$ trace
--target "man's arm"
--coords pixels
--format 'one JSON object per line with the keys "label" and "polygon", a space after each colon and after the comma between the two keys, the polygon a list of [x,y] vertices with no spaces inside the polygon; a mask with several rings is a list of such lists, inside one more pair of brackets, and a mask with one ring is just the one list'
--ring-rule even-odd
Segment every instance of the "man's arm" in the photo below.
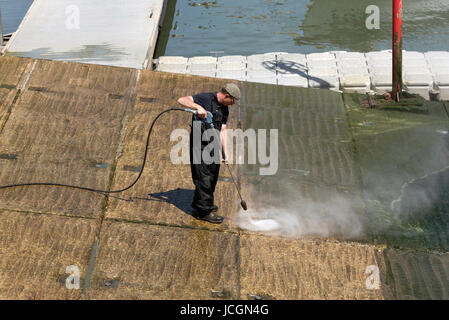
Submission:
{"label": "man's arm", "polygon": [[227,146],[227,131],[226,126],[224,123],[221,128],[220,135],[222,147],[223,152],[223,156],[222,157],[226,163],[230,160],[228,159]]}
{"label": "man's arm", "polygon": [[182,97],[177,100],[178,103],[186,107],[197,110],[199,118],[205,118],[207,117],[207,113],[205,109],[200,105],[195,103],[192,96],[184,96],[186,97]]}

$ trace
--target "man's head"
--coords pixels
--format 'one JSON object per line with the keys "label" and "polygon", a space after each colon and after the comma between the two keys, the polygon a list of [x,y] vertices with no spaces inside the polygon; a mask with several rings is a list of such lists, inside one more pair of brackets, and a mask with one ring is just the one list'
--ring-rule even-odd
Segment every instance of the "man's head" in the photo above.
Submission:
{"label": "man's head", "polygon": [[241,93],[240,95],[240,90],[236,84],[232,83],[227,83],[221,90],[217,95],[218,102],[226,106],[232,105],[233,104],[240,99]]}

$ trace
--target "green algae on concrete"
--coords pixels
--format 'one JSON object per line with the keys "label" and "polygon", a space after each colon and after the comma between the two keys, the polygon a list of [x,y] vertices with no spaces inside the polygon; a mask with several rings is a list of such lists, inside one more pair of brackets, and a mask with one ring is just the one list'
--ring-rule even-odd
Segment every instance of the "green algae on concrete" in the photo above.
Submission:
{"label": "green algae on concrete", "polygon": [[[385,297],[393,299],[413,298],[417,299],[424,298],[440,299],[447,296],[445,289],[447,257],[429,251],[447,251],[449,247],[449,224],[447,190],[449,185],[445,169],[449,164],[448,139],[448,118],[442,102],[421,101],[419,108],[404,104],[399,107],[369,108],[363,106],[364,95],[327,92],[264,85],[247,83],[245,87],[244,107],[241,111],[243,128],[279,129],[279,171],[273,176],[260,176],[257,171],[261,165],[246,165],[241,169],[243,190],[249,195],[249,207],[264,212],[264,218],[279,218],[288,210],[291,224],[295,225],[295,218],[302,217],[299,221],[309,223],[308,230],[298,234],[287,228],[282,231],[284,236],[300,237],[318,235],[323,236],[324,232],[311,224],[310,220],[320,222],[321,226],[327,227],[330,235],[342,240],[352,235],[333,214],[338,210],[330,199],[337,198],[351,204],[344,208],[354,214],[336,216],[342,219],[350,217],[353,230],[358,229],[357,221],[363,224],[363,232],[356,238],[361,242],[384,248],[385,253],[380,253],[378,260],[388,266],[383,270]],[[313,219],[307,218],[309,204],[314,208]],[[415,263],[427,273],[421,274],[415,270]],[[271,213],[266,213],[268,207],[272,207]],[[286,291],[275,294],[270,292],[281,297]],[[335,149],[328,148],[331,143]]]}
{"label": "green algae on concrete", "polygon": [[356,150],[357,161],[360,165],[364,199],[367,206],[367,215],[370,220],[372,236],[378,241],[399,247],[418,248],[424,250],[436,249],[445,250],[449,248],[449,228],[447,191],[449,190],[448,168],[449,162],[449,120],[441,102],[423,101],[423,112],[416,113],[405,110],[379,110],[375,108],[367,108],[360,104],[360,95],[344,94],[345,101]]}
{"label": "green algae on concrete", "polygon": [[407,250],[386,249],[383,253],[383,257],[386,264],[385,277],[388,295],[388,299],[411,300],[423,299],[442,300],[447,300],[449,297],[449,253],[430,253]]}

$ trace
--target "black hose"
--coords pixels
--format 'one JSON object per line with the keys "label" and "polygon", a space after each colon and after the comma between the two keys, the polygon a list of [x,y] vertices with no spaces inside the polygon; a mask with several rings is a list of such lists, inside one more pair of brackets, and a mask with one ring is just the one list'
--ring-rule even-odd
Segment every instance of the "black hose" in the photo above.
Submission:
{"label": "black hose", "polygon": [[134,182],[125,188],[118,190],[110,190],[110,191],[72,185],[55,183],[41,182],[27,183],[15,184],[0,186],[0,190],[10,188],[16,187],[35,186],[50,186],[65,187],[83,190],[100,193],[110,194],[113,193],[120,193],[125,191],[133,187],[137,182],[140,178],[144,170],[147,157],[150,138],[154,125],[160,116],[170,111],[182,111],[186,112],[191,111],[187,109],[174,107],[175,108],[170,108],[163,111],[159,113],[153,121],[149,130],[147,138],[145,151],[143,160],[140,172]]}

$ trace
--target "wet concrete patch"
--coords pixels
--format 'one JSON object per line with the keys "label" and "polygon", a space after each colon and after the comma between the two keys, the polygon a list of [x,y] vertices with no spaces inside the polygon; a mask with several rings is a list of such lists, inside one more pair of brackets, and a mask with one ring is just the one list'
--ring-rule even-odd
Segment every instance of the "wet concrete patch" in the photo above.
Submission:
{"label": "wet concrete patch", "polygon": [[[338,93],[297,88],[246,83],[245,90],[244,107],[241,112],[242,123],[245,130],[254,130],[258,132],[262,130],[278,130],[278,169],[273,176],[282,176],[287,174],[296,175],[300,172],[307,172],[305,180],[332,185],[357,186],[357,178],[348,125],[345,121],[344,108],[342,97]],[[243,176],[250,172],[257,173],[263,165],[245,165],[242,171]]]}
{"label": "wet concrete patch", "polygon": [[108,93],[108,97],[111,99],[118,100],[123,100],[124,98],[124,96],[119,94],[114,94],[110,93],[109,95]]}
{"label": "wet concrete patch", "polygon": [[222,299],[227,299],[231,298],[231,292],[229,291],[223,290],[219,291],[215,290],[211,290],[211,297],[214,298]]}
{"label": "wet concrete patch", "polygon": [[227,182],[231,182],[231,184],[233,180],[231,179],[233,178],[228,177],[220,176],[218,177],[218,181]]}
{"label": "wet concrete patch", "polygon": [[0,159],[7,160],[17,160],[17,155],[15,154],[0,154]]}
{"label": "wet concrete patch", "polygon": [[120,281],[120,279],[107,279],[103,281],[103,286],[107,288],[116,289],[118,288]]}
{"label": "wet concrete patch", "polygon": [[[363,108],[354,100],[355,96],[344,94],[348,109],[348,117],[350,121],[362,177],[364,199],[366,203],[373,238],[377,242],[403,248],[449,250],[448,235],[448,221],[444,218],[448,211],[447,190],[448,186],[446,170],[449,162],[449,123],[442,104],[438,102],[424,102],[429,112],[425,114],[420,114],[401,111],[389,111]],[[359,125],[368,121],[373,124],[369,127]]]}
{"label": "wet concrete patch", "polygon": [[251,300],[273,300],[273,297],[269,296],[271,295],[261,294],[248,294],[248,299]]}
{"label": "wet concrete patch", "polygon": [[[122,193],[119,197],[124,199],[129,198],[134,201],[126,201],[116,198],[110,198],[106,219],[124,219],[132,221],[158,223],[198,228],[205,228],[213,230],[235,229],[236,227],[233,222],[238,206],[238,196],[232,183],[218,182],[215,193],[215,204],[219,206],[219,214],[225,217],[223,224],[217,225],[198,220],[191,216],[192,210],[191,204],[194,196],[194,186],[190,174],[190,167],[186,165],[181,166],[160,164],[156,167],[145,169],[139,181],[133,188]],[[111,189],[118,189],[133,182],[139,173],[117,169],[115,178],[116,182]]]}
{"label": "wet concrete patch", "polygon": [[[263,175],[261,170],[269,165],[253,164],[246,164],[240,167],[242,189],[246,191],[250,219],[243,212],[238,215],[239,227],[257,232],[254,221],[273,219],[277,226],[271,233],[299,238],[309,235],[325,237],[334,236],[344,239],[364,238],[364,212],[359,183],[359,173],[351,140],[350,129],[345,117],[342,97],[338,93],[319,90],[310,90],[253,84],[245,84],[245,107],[240,111],[244,129],[265,130],[278,130],[278,153],[274,155],[277,166],[275,173]],[[270,151],[271,145],[265,148]],[[269,91],[268,96],[263,90]]]}
{"label": "wet concrete patch", "polygon": [[123,170],[133,172],[140,172],[142,170],[142,166],[131,166],[125,165],[123,168]]}
{"label": "wet concrete patch", "polygon": [[43,87],[30,86],[28,89],[28,90],[38,92],[46,92],[48,91],[47,88]]}
{"label": "wet concrete patch", "polygon": [[107,163],[103,163],[91,162],[91,166],[96,168],[103,169],[111,167],[109,166],[111,165]]}
{"label": "wet concrete patch", "polygon": [[327,90],[322,90],[301,88],[290,86],[278,86],[258,83],[244,82],[244,90],[245,94],[242,100],[241,104],[246,107],[263,108],[269,109],[274,107],[291,108],[295,109],[297,114],[303,112],[317,114],[334,118],[344,116],[345,110],[340,94]]}
{"label": "wet concrete patch", "polygon": [[139,97],[139,100],[142,102],[153,104],[156,100],[155,98],[143,97]]}
{"label": "wet concrete patch", "polygon": [[15,85],[5,84],[0,84],[0,88],[3,89],[10,89],[8,90],[16,89],[16,86]]}
{"label": "wet concrete patch", "polygon": [[315,183],[305,182],[297,177],[278,177],[266,177],[246,177],[242,179],[244,197],[248,204],[248,211],[239,212],[237,222],[242,229],[257,232],[265,231],[269,235],[276,235],[294,238],[301,238],[310,236],[345,240],[349,239],[356,240],[365,240],[367,232],[370,228],[365,215],[365,209],[362,196],[359,191],[333,186],[320,185]]}

